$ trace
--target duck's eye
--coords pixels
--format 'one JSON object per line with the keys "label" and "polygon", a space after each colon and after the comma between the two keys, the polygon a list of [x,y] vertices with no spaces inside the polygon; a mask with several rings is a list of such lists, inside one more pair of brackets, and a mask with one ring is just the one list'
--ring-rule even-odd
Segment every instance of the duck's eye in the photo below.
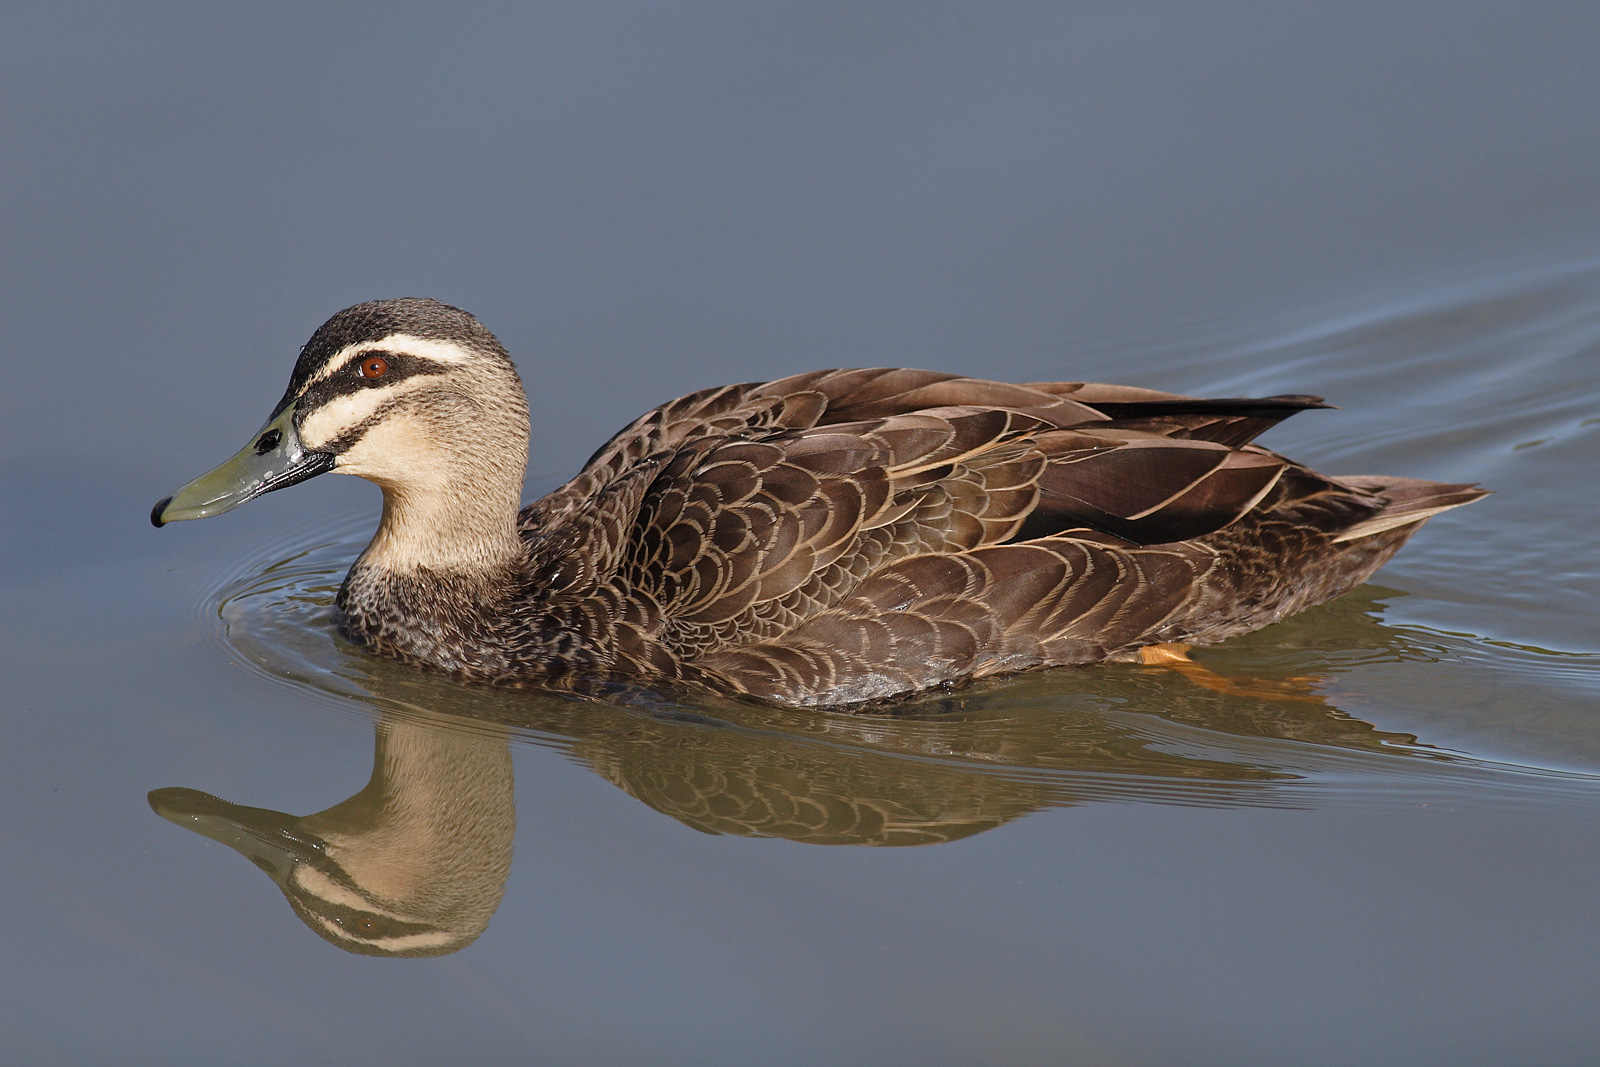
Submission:
{"label": "duck's eye", "polygon": [[379,379],[387,372],[388,364],[386,360],[381,357],[374,356],[363,360],[360,366],[360,374],[367,379]]}

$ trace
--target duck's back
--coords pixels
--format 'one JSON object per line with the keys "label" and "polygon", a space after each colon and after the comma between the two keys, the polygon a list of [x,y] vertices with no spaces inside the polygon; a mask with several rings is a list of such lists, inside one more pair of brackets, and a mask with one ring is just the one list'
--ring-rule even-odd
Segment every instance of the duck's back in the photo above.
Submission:
{"label": "duck's back", "polygon": [[694,393],[645,414],[602,447],[574,480],[523,511],[520,524],[529,543],[529,592],[517,615],[545,636],[520,642],[529,676],[549,667],[557,635],[574,667],[625,676],[664,679],[790,703],[843,705],[1007,671],[1131,656],[1150,643],[1222,640],[1332,598],[1366,579],[1430,515],[1483,495],[1472,487],[1387,478],[1327,478],[1248,442],[1293,412],[1323,405],[1314,397],[1206,400],[1125,387],[1078,383],[1007,384],[913,370],[838,370]]}

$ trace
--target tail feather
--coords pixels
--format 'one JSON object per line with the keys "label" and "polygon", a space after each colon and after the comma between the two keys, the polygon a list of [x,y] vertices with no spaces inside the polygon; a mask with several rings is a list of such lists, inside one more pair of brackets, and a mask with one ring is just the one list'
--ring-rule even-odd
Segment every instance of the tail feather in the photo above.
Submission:
{"label": "tail feather", "polygon": [[1334,543],[1348,542],[1424,521],[1439,513],[1476,501],[1490,492],[1472,484],[1447,484],[1414,479],[1378,476],[1358,476],[1338,479],[1345,484],[1377,494],[1387,502],[1381,511],[1343,531],[1334,539]]}

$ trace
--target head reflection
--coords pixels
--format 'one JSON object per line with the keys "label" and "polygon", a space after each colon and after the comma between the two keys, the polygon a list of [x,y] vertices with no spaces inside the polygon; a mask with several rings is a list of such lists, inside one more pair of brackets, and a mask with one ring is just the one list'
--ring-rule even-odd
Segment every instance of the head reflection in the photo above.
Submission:
{"label": "head reflection", "polygon": [[356,682],[378,714],[372,777],[359,793],[324,811],[303,817],[237,805],[191,789],[159,789],[150,794],[151,807],[164,818],[236,849],[273,879],[307,927],[347,951],[381,956],[437,956],[463,949],[486,928],[505,891],[515,829],[510,738],[522,732],[556,745],[637,800],[699,831],[830,845],[907,846],[956,841],[1038,810],[1111,799],[1248,806],[1304,803],[1292,788],[1319,749],[1416,755],[1415,738],[1382,731],[1338,709],[1312,671],[1337,673],[1352,663],[1426,656],[1429,650],[1377,622],[1370,588],[1239,643],[1222,670],[1131,667],[1049,672],[899,708],[897,716],[831,714],[728,703],[672,704],[649,694],[612,694],[610,701],[466,688],[349,650],[337,650],[341,678]]}
{"label": "head reflection", "polygon": [[461,950],[481,933],[501,901],[510,869],[515,818],[510,753],[504,731],[450,729],[431,721],[387,716],[377,725],[373,772],[365,788],[332,808],[300,818],[267,809],[240,806],[188,788],[158,789],[149,795],[150,806],[164,818],[238,850],[275,881],[302,922],[327,940],[353,953],[386,956],[437,956]]}

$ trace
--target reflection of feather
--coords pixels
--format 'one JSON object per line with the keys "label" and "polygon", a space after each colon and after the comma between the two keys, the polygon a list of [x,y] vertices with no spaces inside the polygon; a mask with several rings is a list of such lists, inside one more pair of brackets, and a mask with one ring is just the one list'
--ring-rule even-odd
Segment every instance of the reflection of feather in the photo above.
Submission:
{"label": "reflection of feather", "polygon": [[[1131,667],[1051,678],[1026,676],[898,707],[901,717],[831,715],[708,697],[684,706],[637,687],[609,687],[609,704],[553,693],[489,693],[342,648],[309,621],[325,609],[324,584],[339,566],[321,558],[327,546],[270,568],[226,597],[227,610],[251,616],[226,632],[247,663],[378,711],[372,775],[364,789],[326,810],[306,817],[238,805],[189,789],[156,789],[149,802],[164,818],[242,851],[279,885],[298,917],[316,933],[349,953],[427,957],[457,951],[483,932],[504,893],[516,825],[509,737],[529,730],[649,806],[702,833],[779,838],[818,845],[917,846],[960,840],[1042,809],[1115,800],[1270,807],[1316,803],[1303,780],[1331,750],[1365,754],[1394,768],[1413,764],[1415,737],[1380,731],[1328,704],[1256,698],[1195,688],[1171,673]],[[1409,644],[1407,634],[1376,623],[1370,587],[1285,625],[1276,643],[1239,641],[1235,656],[1260,643],[1273,657],[1254,668],[1281,675],[1330,668],[1327,651],[1295,656],[1305,644],[1381,662],[1427,654]]]}

